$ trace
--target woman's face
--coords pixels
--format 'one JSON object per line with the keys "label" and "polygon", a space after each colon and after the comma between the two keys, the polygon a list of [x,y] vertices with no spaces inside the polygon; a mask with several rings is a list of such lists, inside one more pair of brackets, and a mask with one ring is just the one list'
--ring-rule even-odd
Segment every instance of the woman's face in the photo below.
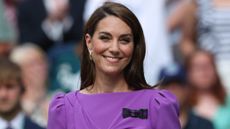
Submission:
{"label": "woman's face", "polygon": [[132,57],[132,55],[134,47],[133,35],[130,27],[124,22],[120,19],[114,16],[107,16],[100,21],[97,26],[94,34],[92,38],[88,33],[85,37],[88,49],[92,56],[92,58],[95,64],[96,72],[97,73],[103,73],[109,75],[113,75],[122,74],[122,73],[124,69],[129,63]]}
{"label": "woman's face", "polygon": [[199,53],[192,59],[191,63],[191,67],[189,71],[189,78],[190,82],[196,86],[196,88],[203,90],[208,90],[216,81],[216,76],[215,72],[214,67],[209,56],[203,53]]}

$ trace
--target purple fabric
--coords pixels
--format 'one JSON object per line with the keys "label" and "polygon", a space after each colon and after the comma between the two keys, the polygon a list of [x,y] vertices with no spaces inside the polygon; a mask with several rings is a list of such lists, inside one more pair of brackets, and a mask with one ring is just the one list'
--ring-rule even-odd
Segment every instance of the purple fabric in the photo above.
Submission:
{"label": "purple fabric", "polygon": [[[150,89],[148,90],[142,90],[130,92],[121,92],[111,93],[93,94],[89,95],[80,93],[79,91],[73,92],[66,94],[58,94],[53,100],[50,105],[49,110],[48,129],[181,129],[180,126],[178,116],[178,105],[175,96],[165,90],[156,90]],[[143,119],[132,117],[122,118],[122,109],[124,108],[133,109],[131,110],[148,109],[148,119]]]}

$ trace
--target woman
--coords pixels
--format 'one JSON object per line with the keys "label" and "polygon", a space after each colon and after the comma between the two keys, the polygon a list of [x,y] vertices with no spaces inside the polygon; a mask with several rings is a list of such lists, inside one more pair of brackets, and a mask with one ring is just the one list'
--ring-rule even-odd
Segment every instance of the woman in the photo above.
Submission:
{"label": "woman", "polygon": [[179,8],[175,11],[169,19],[169,29],[172,30],[179,26],[182,27],[181,49],[183,54],[186,56],[198,48],[200,48],[209,51],[214,54],[218,72],[219,73],[224,85],[228,89],[226,89],[229,94],[230,92],[230,71],[229,67],[230,65],[230,37],[229,39],[230,31],[230,0],[186,0],[180,4]]}
{"label": "woman", "polygon": [[192,55],[188,57],[186,64],[188,72],[188,78],[190,89],[191,94],[189,98],[190,98],[190,106],[191,104],[193,110],[196,114],[213,122],[215,129],[229,129],[230,127],[229,118],[230,120],[230,98],[227,97],[226,94],[225,90],[217,73],[214,61],[214,57],[209,52],[203,51],[197,51],[192,54]]}
{"label": "woman", "polygon": [[123,5],[116,3],[107,2],[93,13],[86,25],[83,42],[83,53],[81,73],[81,90],[79,91],[57,95],[51,104],[49,112],[48,129],[129,129],[180,129],[180,126],[178,118],[178,106],[174,96],[166,91],[154,90],[145,82],[143,71],[143,62],[145,54],[145,43],[142,29],[139,22],[133,13]]}
{"label": "woman", "polygon": [[176,95],[174,96],[176,96],[180,106],[180,120],[182,129],[214,129],[212,122],[199,116],[198,115],[193,113],[190,109],[189,103],[188,99],[190,91],[188,86],[185,74],[186,76],[186,71],[185,71],[183,66],[176,64],[172,64],[174,65],[169,65],[172,67],[167,67],[162,69],[161,71],[160,78],[164,77],[164,81],[162,83],[161,87],[170,91]]}

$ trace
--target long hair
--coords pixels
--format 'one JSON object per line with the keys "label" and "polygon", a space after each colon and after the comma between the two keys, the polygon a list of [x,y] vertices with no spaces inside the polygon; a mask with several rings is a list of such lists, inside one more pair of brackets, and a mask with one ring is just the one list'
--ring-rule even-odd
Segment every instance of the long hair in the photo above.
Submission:
{"label": "long hair", "polygon": [[146,81],[144,76],[143,67],[143,63],[145,55],[145,41],[143,31],[139,22],[137,18],[128,8],[121,4],[117,3],[110,2],[106,2],[106,3],[97,9],[92,15],[89,19],[84,29],[83,41],[83,45],[81,68],[81,89],[83,89],[93,84],[95,80],[95,64],[90,60],[90,56],[86,45],[85,34],[89,34],[92,38],[99,22],[104,18],[108,16],[114,16],[122,20],[123,21],[131,28],[134,39],[134,47],[133,56],[131,60],[124,70],[124,75],[126,82],[127,82],[130,89],[137,90],[151,87],[146,83]]}
{"label": "long hair", "polygon": [[[210,90],[213,96],[218,100],[220,104],[224,104],[225,102],[226,95],[226,91],[225,90],[218,74],[217,69],[215,64],[215,60],[214,55],[213,56],[210,52],[202,50],[199,50],[193,53],[189,56],[188,57],[185,62],[186,70],[187,68],[188,72],[190,71],[192,67],[192,63],[194,59],[197,55],[202,54],[206,55],[210,60],[211,64],[212,65],[214,69],[214,73],[216,78],[216,81],[210,86]],[[189,83],[190,86],[191,84],[190,94],[189,96],[190,106],[193,106],[197,104],[198,98],[197,94],[197,90],[194,85],[195,84]]]}

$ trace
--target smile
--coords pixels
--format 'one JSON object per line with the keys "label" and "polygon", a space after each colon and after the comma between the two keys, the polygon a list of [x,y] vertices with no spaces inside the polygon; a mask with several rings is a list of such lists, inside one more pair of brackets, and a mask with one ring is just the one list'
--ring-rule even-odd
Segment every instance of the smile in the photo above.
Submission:
{"label": "smile", "polygon": [[121,57],[117,57],[107,56],[103,56],[108,62],[115,63],[119,62],[119,60],[123,59]]}

